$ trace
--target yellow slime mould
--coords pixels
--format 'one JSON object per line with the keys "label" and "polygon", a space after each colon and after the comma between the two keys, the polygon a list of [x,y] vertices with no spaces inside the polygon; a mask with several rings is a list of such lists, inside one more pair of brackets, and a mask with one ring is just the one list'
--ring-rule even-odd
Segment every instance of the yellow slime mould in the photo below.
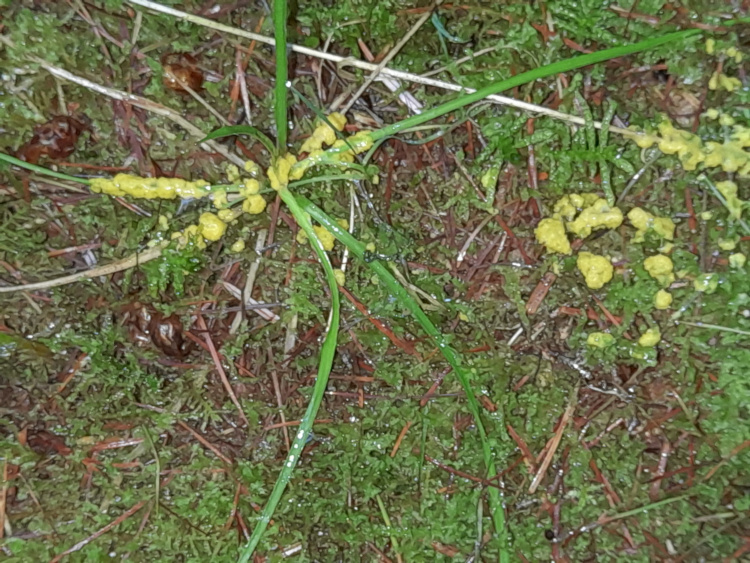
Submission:
{"label": "yellow slime mould", "polygon": [[665,154],[676,154],[681,162],[685,170],[695,170],[697,167],[705,158],[701,139],[696,135],[687,131],[674,128],[671,122],[667,121],[663,121],[658,127],[660,138],[658,142],[658,147],[661,152]]}
{"label": "yellow slime mould", "polygon": [[735,47],[729,47],[725,52],[728,57],[733,58],[735,62],[739,64],[743,59],[743,54]]}
{"label": "yellow slime mould", "polygon": [[732,92],[742,87],[742,82],[738,79],[734,77],[730,77],[722,73],[715,71],[709,80],[708,86],[710,90],[717,90],[721,89]]}
{"label": "yellow slime mould", "polygon": [[602,349],[610,346],[615,343],[615,338],[611,334],[607,333],[599,332],[595,332],[589,334],[587,338],[587,345],[593,347],[600,348]]}
{"label": "yellow slime mould", "polygon": [[258,194],[248,196],[243,202],[242,205],[242,209],[245,213],[252,214],[259,214],[263,212],[266,208],[266,202],[264,198]]}
{"label": "yellow slime mould", "polygon": [[234,221],[242,214],[242,210],[235,208],[236,209],[225,208],[227,209],[222,209],[217,212],[217,217],[222,221],[228,224]]}
{"label": "yellow slime mould", "polygon": [[715,50],[715,40],[712,38],[708,38],[705,42],[705,50],[707,54],[712,55],[714,54]]}
{"label": "yellow slime mould", "polygon": [[242,252],[245,248],[245,242],[243,239],[239,239],[233,243],[230,248],[230,251],[234,253],[238,253]]}
{"label": "yellow slime mould", "polygon": [[580,214],[574,221],[567,223],[567,230],[573,233],[580,238],[584,238],[590,235],[592,231],[604,228],[611,229],[619,227],[623,220],[623,215],[621,209],[614,207],[610,207],[605,199],[601,198],[595,201],[592,205],[583,209]]}
{"label": "yellow slime mould", "polygon": [[260,168],[257,163],[251,160],[245,162],[243,167],[245,171],[253,176],[256,176],[260,174]]}
{"label": "yellow slime mould", "polygon": [[606,257],[597,255],[587,252],[580,252],[577,259],[577,267],[584,276],[587,286],[592,289],[598,289],[602,287],[612,279],[614,270],[612,265]]}
{"label": "yellow slime mould", "polygon": [[572,254],[572,249],[567,237],[562,219],[552,218],[545,218],[540,222],[535,230],[536,241],[545,246],[548,253],[556,253],[568,255]]}
{"label": "yellow slime mould", "polygon": [[257,194],[260,192],[260,184],[257,180],[253,179],[245,179],[242,185],[239,190],[239,194],[244,197]]}
{"label": "yellow slime mould", "polygon": [[279,191],[287,186],[289,182],[289,171],[296,162],[295,156],[288,153],[285,155],[277,159],[272,166],[267,169],[267,176],[271,186],[274,190]]}
{"label": "yellow slime mould", "polygon": [[654,299],[654,305],[657,310],[663,310],[668,309],[671,305],[673,301],[673,297],[668,291],[661,289],[655,294]]}
{"label": "yellow slime mould", "polygon": [[354,153],[348,147],[347,141],[342,140],[344,139],[339,139],[333,143],[332,148],[336,149],[340,149],[347,148],[347,150],[342,150],[339,152],[331,155],[331,159],[339,162],[346,163],[354,163]]}
{"label": "yellow slime mould", "polygon": [[200,249],[205,249],[207,246],[201,235],[201,228],[197,225],[190,225],[182,231],[173,232],[171,236],[173,240],[178,239],[178,243],[181,248],[191,243]]}
{"label": "yellow slime mould", "polygon": [[676,279],[673,272],[674,266],[672,260],[667,256],[660,254],[646,258],[643,263],[644,267],[651,277],[657,280],[664,287],[668,286]]}
{"label": "yellow slime mould", "polygon": [[228,164],[226,167],[226,176],[228,181],[233,184],[238,182],[240,178],[240,173],[239,169],[236,165],[232,164]]}
{"label": "yellow slime mould", "polygon": [[746,255],[742,253],[734,253],[729,256],[729,263],[730,267],[737,269],[741,269],[745,267],[746,261]]}
{"label": "yellow slime mould", "polygon": [[[335,237],[322,226],[312,226],[325,251],[330,251],[334,248]],[[308,240],[307,234],[303,230],[299,230],[296,237],[296,241],[300,244],[305,244]]]}
{"label": "yellow slime mould", "polygon": [[572,221],[578,212],[584,208],[593,204],[600,198],[596,193],[582,193],[580,194],[569,194],[564,196],[557,201],[553,209],[553,217],[561,218],[567,221]]}
{"label": "yellow slime mould", "polygon": [[638,340],[638,344],[643,347],[655,347],[661,340],[661,334],[659,328],[649,328],[640,336]]}
{"label": "yellow slime mould", "polygon": [[[740,124],[731,125],[732,133],[721,143],[710,141],[703,143],[699,137],[687,131],[677,129],[668,121],[663,121],[659,126],[659,135],[639,133],[635,133],[631,138],[640,148],[647,148],[656,143],[660,151],[665,154],[676,154],[685,170],[694,170],[701,164],[707,168],[719,167],[726,172],[737,172],[742,177],[750,177],[750,152],[743,150],[750,147],[750,129]],[[721,118],[721,114],[715,111],[709,110],[705,113],[708,118]],[[724,122],[729,123],[725,117]]]}
{"label": "yellow slime mould", "polygon": [[713,108],[708,108],[704,114],[707,118],[708,119],[712,120],[716,120],[721,115],[719,111]]}
{"label": "yellow slime mould", "polygon": [[[313,226],[314,230],[324,249],[324,250],[329,251],[333,249],[335,240],[335,236],[322,226]],[[299,244],[305,244],[308,239],[307,234],[302,230],[298,231],[296,239]],[[349,225],[347,219],[340,219],[336,221],[344,230],[348,229]]]}
{"label": "yellow slime mould", "polygon": [[339,269],[334,269],[333,271],[334,277],[338,285],[343,287],[345,284],[346,278],[345,273],[343,270]]}
{"label": "yellow slime mould", "polygon": [[647,230],[652,229],[660,237],[670,241],[674,239],[675,223],[669,218],[661,217],[657,217],[639,207],[631,209],[627,216],[631,223],[637,230],[632,242],[643,242]]}
{"label": "yellow slime mould", "polygon": [[213,241],[217,241],[225,234],[228,225],[216,215],[210,212],[202,213],[199,219],[199,227],[200,233],[206,240]]}
{"label": "yellow slime mould", "polygon": [[730,238],[726,239],[722,238],[718,239],[717,244],[721,250],[730,251],[735,249],[737,244],[739,241],[739,236],[734,238]]}
{"label": "yellow slime mould", "polygon": [[328,115],[328,120],[333,127],[324,122],[320,122],[312,134],[303,144],[300,151],[308,153],[320,149],[325,145],[331,146],[336,140],[336,130],[343,131],[346,124],[346,117],[337,112]]}
{"label": "yellow slime mould", "polygon": [[227,194],[224,189],[219,189],[211,193],[211,197],[213,205],[218,209],[224,208],[228,205]]}
{"label": "yellow slime mould", "polygon": [[741,219],[744,201],[737,196],[738,190],[737,184],[731,181],[716,182],[716,188],[723,196],[726,202],[731,215],[736,219]]}
{"label": "yellow slime mould", "polygon": [[203,180],[189,181],[177,178],[146,178],[125,174],[117,174],[113,179],[97,178],[92,179],[90,186],[92,191],[113,196],[129,196],[137,198],[148,199],[202,198],[210,194],[209,184]]}

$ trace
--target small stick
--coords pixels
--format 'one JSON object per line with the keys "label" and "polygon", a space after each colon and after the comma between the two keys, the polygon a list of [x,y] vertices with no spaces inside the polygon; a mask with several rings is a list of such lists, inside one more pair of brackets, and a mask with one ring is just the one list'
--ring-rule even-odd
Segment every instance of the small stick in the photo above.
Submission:
{"label": "small stick", "polygon": [[130,509],[108,524],[87,538],[86,538],[53,558],[49,563],[57,563],[65,556],[80,550],[87,545],[113,528],[117,526],[141,509],[145,505],[147,501],[140,501]]}
{"label": "small stick", "polygon": [[412,421],[408,421],[404,426],[399,434],[390,454],[390,458],[394,458],[399,449],[402,442],[405,436],[413,423]]}
{"label": "small stick", "polygon": [[159,257],[166,245],[166,242],[148,249],[141,253],[137,253],[115,262],[88,270],[51,280],[40,282],[14,286],[0,286],[0,293],[7,293],[19,291],[33,291],[46,289],[74,283],[80,280],[89,279],[101,276],[105,276],[135,267],[141,264],[155,259]]}
{"label": "small stick", "polygon": [[[273,46],[275,42],[273,38],[250,32],[200,17],[147,0],[126,0],[131,4],[138,5],[161,13],[168,14],[192,23]],[[499,95],[491,95],[486,98],[493,102],[538,114],[545,115],[579,125],[585,125],[586,121],[582,118],[530,103]],[[381,74],[405,81],[462,93],[472,93],[477,90],[451,83],[385,67],[379,70]],[[287,45],[292,51],[305,55],[330,61],[344,66],[348,65],[357,68],[374,72],[378,70],[378,65],[293,44]],[[623,128],[610,126],[609,131],[629,137],[637,136],[636,132]],[[593,126],[598,129],[602,128],[602,122],[594,121]]]}
{"label": "small stick", "polygon": [[224,387],[231,400],[237,409],[240,417],[248,428],[251,426],[230,384],[223,367],[217,350],[209,333],[203,317],[199,315],[196,321],[199,330],[203,332],[204,339],[214,363],[217,371]]}
{"label": "small stick", "polygon": [[353,105],[378,76],[386,66],[400,51],[404,46],[421,27],[432,15],[432,10],[443,1],[437,0],[419,19],[404,36],[388,53],[378,65],[376,69],[371,73],[360,87],[352,96],[344,107],[342,108],[341,113],[346,114]]}
{"label": "small stick", "polygon": [[[564,413],[554,436],[551,441],[550,446],[540,467],[529,488],[529,493],[532,494],[536,491],[545,475],[546,471],[551,463],[562,438],[563,433],[575,409],[575,405],[571,399],[571,404],[569,404]],[[577,389],[573,392],[572,397],[577,396]]]}

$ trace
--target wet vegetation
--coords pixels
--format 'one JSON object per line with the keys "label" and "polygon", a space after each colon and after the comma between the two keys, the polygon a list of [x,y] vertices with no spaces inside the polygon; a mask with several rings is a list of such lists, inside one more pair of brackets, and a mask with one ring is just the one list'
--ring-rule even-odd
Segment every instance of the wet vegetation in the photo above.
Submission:
{"label": "wet vegetation", "polygon": [[[0,548],[6,560],[232,561],[250,557],[248,542],[256,530],[254,561],[498,561],[735,561],[749,554],[750,285],[745,259],[750,232],[743,215],[748,194],[750,101],[746,72],[750,32],[736,3],[636,1],[471,2],[463,4],[355,0],[288,2],[286,31],[289,44],[378,64],[475,89],[575,57],[652,40],[648,48],[522,82],[502,94],[540,107],[536,113],[484,98],[415,127],[412,117],[463,95],[408,79],[376,81],[352,100],[371,71],[287,48],[286,53],[213,24],[278,38],[280,4],[261,1],[161,3],[207,19],[208,26],[124,0],[54,2],[0,0],[0,251]],[[267,209],[240,215],[209,245],[185,233],[221,205],[217,198],[139,199],[93,192],[89,180],[119,174],[191,180],[224,187],[230,204],[251,196],[246,181],[257,177]],[[346,109],[347,122],[338,138],[386,129],[390,134],[351,164],[314,165],[285,195],[268,181],[287,150],[297,156],[326,115]],[[332,233],[340,240],[323,255],[299,234],[308,212],[314,218],[313,244]],[[570,227],[596,200],[622,215]],[[544,220],[560,221],[558,253],[537,239]],[[604,256],[607,267],[583,278],[580,258]],[[309,436],[298,425],[315,398],[322,400]],[[73,283],[11,292],[14,287],[74,275]],[[266,503],[286,466],[290,479],[276,507]],[[336,294],[340,299],[339,330],[325,336]],[[319,263],[326,254],[344,282],[339,289]],[[569,213],[559,201],[596,193]],[[331,360],[326,392],[313,386]],[[126,267],[96,270],[137,255]],[[261,538],[264,506],[272,516]]]}

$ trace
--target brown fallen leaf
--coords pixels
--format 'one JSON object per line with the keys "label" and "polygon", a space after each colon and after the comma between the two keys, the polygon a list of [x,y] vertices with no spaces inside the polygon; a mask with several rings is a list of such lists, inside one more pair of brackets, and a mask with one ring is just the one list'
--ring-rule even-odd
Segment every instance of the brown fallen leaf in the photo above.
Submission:
{"label": "brown fallen leaf", "polygon": [[65,456],[72,454],[72,450],[68,448],[62,438],[46,430],[31,431],[26,442],[31,450],[40,455],[48,455],[57,454]]}
{"label": "brown fallen leaf", "polygon": [[192,55],[185,53],[168,53],[163,56],[161,60],[164,69],[163,82],[166,87],[172,90],[183,93],[187,92],[185,86],[195,91],[201,90],[204,79],[203,71],[198,68],[197,60]]}
{"label": "brown fallen leaf", "polygon": [[37,163],[42,156],[46,156],[52,159],[61,159],[69,157],[75,150],[75,146],[81,134],[85,131],[91,130],[86,116],[78,119],[66,116],[58,116],[41,125],[35,126],[32,138],[17,151],[16,156],[22,160],[33,164]]}

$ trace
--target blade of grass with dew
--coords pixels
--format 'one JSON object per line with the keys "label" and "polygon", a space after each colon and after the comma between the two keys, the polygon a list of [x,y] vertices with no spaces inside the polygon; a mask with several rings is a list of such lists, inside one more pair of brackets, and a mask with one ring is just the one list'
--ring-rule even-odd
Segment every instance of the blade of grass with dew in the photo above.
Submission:
{"label": "blade of grass with dew", "polygon": [[274,114],[277,131],[277,143],[278,155],[286,153],[287,137],[287,93],[288,87],[287,83],[288,77],[287,44],[287,0],[274,0],[273,5],[274,32],[276,49],[276,68],[274,96]]}
{"label": "blade of grass with dew", "polygon": [[320,263],[324,267],[326,281],[331,295],[331,309],[329,326],[321,350],[317,376],[314,386],[312,396],[286,459],[269,498],[256,524],[249,541],[242,551],[239,559],[239,563],[245,563],[249,560],[262,537],[292,475],[308,437],[325,392],[336,349],[339,324],[339,291],[330,261],[307,216],[295,197],[288,189],[284,188],[278,193],[309,239]]}
{"label": "blade of grass with dew", "polygon": [[[250,537],[239,558],[240,563],[246,563],[253,554],[264,533],[292,475],[306,442],[323,399],[336,350],[339,322],[340,307],[338,287],[331,263],[315,231],[309,218],[304,212],[287,186],[279,191],[279,195],[309,239],[315,253],[324,270],[326,280],[331,296],[331,307],[328,329],[321,350],[317,374],[311,398],[287,457],[267,501]],[[287,128],[287,87],[286,32],[287,5],[285,0],[274,0],[274,18],[276,49],[275,117],[277,129],[277,149],[279,155],[286,152]]]}
{"label": "blade of grass with dew", "polygon": [[[480,436],[486,469],[489,476],[493,476],[497,473],[487,434],[480,416],[479,404],[471,386],[469,374],[462,364],[460,354],[446,342],[442,335],[416,302],[381,262],[374,260],[366,263],[376,274],[388,290],[414,317],[440,351],[455,373],[465,392],[469,411],[473,417]],[[348,233],[309,200],[302,196],[297,196],[297,200],[303,211],[305,211],[348,248],[357,257],[364,261],[365,245]],[[491,507],[491,511],[500,553],[500,562],[505,563],[510,562],[510,554],[508,550],[508,539],[505,527],[505,516],[498,489],[494,487],[487,487]]]}
{"label": "blade of grass with dew", "polygon": [[243,125],[236,125],[218,128],[199,141],[198,144],[211,140],[230,136],[243,135],[247,135],[259,141],[269,152],[273,157],[277,157],[277,152],[271,139],[261,131],[253,126]]}

